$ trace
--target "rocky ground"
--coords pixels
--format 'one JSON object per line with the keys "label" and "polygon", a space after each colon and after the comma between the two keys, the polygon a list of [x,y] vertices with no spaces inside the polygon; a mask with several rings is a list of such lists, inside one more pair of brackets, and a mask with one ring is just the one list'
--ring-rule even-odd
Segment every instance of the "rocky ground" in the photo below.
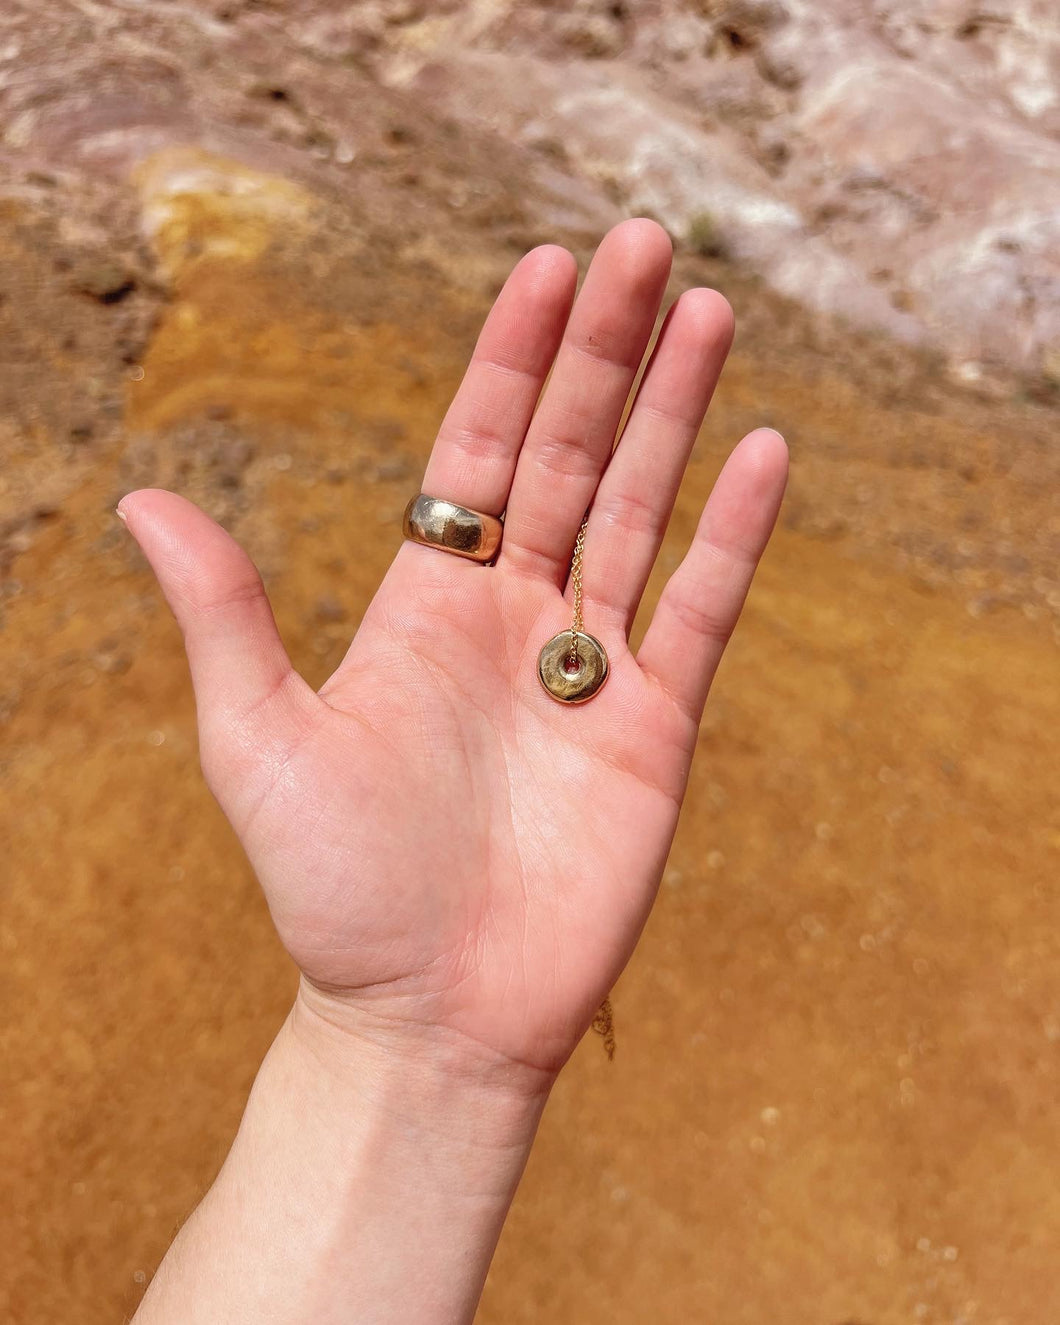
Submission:
{"label": "rocky ground", "polygon": [[[198,142],[328,178],[341,193],[357,192],[388,158],[387,179],[434,195],[465,220],[591,226],[618,211],[651,212],[694,248],[731,257],[807,307],[940,350],[955,378],[997,388],[996,375],[1012,368],[1055,390],[1060,379],[1060,16],[1051,0],[587,0],[548,0],[371,0],[342,6],[331,0],[204,0],[126,4],[14,0],[0,24],[4,149],[24,162],[111,175],[168,142]],[[495,194],[502,162],[522,178],[518,201]],[[356,94],[367,78],[375,89],[370,110]]]}
{"label": "rocky ground", "polygon": [[405,88],[466,124],[485,125],[566,168],[624,207],[653,213],[693,247],[729,255],[810,308],[884,330],[906,341],[942,347],[955,377],[978,382],[1004,364],[1055,381],[1060,373],[1060,15],[1051,0],[870,0],[650,0],[618,4],[597,0],[563,4],[530,3],[420,5],[384,4],[358,11],[337,18],[332,7],[298,25],[302,44],[327,55],[355,44],[391,86]]}
{"label": "rocky ground", "polygon": [[1055,1137],[1060,1031],[1055,727],[1058,624],[1055,267],[1055,21],[1047,5],[870,4],[364,5],[15,1],[0,16],[0,685],[5,1105],[2,1315],[18,1322],[112,1320],[131,1308],[173,1230],[213,1172],[292,983],[250,876],[197,776],[190,694],[174,626],[111,510],[123,490],[153,482],[186,491],[243,537],[267,576],[291,653],[315,682],[336,663],[397,539],[396,523],[491,295],[519,252],[547,237],[586,255],[603,227],[632,211],[653,211],[680,241],[674,285],[716,284],[737,308],[737,344],[679,505],[661,571],[678,557],[726,446],[757,422],[780,426],[793,446],[793,482],[780,531],[717,689],[685,821],[644,946],[616,994],[620,1052],[612,1070],[590,1042],[560,1085],[487,1291],[483,1320],[678,1320],[1039,1325],[1057,1301],[1053,1252],[1060,1229]]}

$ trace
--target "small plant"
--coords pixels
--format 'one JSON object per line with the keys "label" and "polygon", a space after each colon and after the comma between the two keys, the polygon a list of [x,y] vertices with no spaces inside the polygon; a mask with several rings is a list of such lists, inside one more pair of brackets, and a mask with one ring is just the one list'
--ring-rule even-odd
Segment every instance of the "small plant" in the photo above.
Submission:
{"label": "small plant", "polygon": [[687,233],[687,243],[689,248],[699,256],[718,259],[723,259],[729,257],[729,247],[712,214],[703,210],[690,216]]}

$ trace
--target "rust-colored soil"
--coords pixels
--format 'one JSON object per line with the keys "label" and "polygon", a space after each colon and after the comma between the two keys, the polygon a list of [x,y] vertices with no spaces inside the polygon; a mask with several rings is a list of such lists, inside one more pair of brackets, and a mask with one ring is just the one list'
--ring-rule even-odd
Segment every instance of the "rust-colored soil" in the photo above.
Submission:
{"label": "rust-colored soil", "polygon": [[[1060,827],[1055,800],[1058,720],[1054,414],[1031,399],[984,402],[936,385],[932,365],[869,339],[823,332],[731,271],[700,263],[678,273],[726,288],[741,324],[734,355],[685,486],[660,570],[678,558],[726,447],[755,422],[780,425],[794,445],[792,498],[716,687],[681,831],[645,941],[614,995],[619,1053],[610,1067],[591,1036],[559,1083],[487,1287],[483,1322],[723,1322],[727,1325],[1039,1325],[1060,1315]],[[146,482],[168,484],[203,502],[245,541],[264,571],[295,661],[318,684],[338,659],[399,537],[397,521],[496,283],[514,254],[482,242],[457,285],[445,233],[425,238],[416,263],[295,198],[281,223],[218,197],[188,197],[165,213],[156,238],[164,301],[141,272],[131,295],[105,304],[61,265],[62,239],[14,209],[0,220],[0,263],[8,273],[6,407],[21,423],[0,480],[3,539],[2,976],[5,1009],[1,1317],[18,1322],[113,1322],[131,1311],[173,1232],[211,1179],[234,1130],[248,1085],[290,998],[294,981],[248,869],[197,772],[193,709],[177,631],[112,508],[121,491]]]}

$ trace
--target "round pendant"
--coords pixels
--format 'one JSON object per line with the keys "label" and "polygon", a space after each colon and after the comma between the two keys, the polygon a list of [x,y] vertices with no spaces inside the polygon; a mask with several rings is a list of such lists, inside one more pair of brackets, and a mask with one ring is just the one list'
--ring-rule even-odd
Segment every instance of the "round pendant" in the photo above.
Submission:
{"label": "round pendant", "polygon": [[593,637],[583,632],[577,634],[575,647],[575,635],[568,629],[556,635],[545,644],[539,656],[538,673],[542,684],[551,696],[559,702],[574,704],[588,701],[601,689],[607,678],[609,669],[607,655],[602,645]]}

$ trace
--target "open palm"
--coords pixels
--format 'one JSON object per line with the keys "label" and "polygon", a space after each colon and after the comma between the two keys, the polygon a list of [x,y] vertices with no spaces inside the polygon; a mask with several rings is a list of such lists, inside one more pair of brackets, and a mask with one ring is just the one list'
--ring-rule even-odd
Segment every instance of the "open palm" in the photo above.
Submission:
{"label": "open palm", "polygon": [[[121,512],[147,555],[184,630],[198,700],[203,768],[261,880],[282,940],[305,975],[304,996],[330,1017],[391,1035],[444,1034],[485,1053],[552,1071],[564,1061],[625,963],[650,909],[674,832],[707,689],[774,521],[786,476],[786,449],[775,432],[758,429],[737,446],[713,492],[691,550],[665,589],[637,657],[628,650],[627,634],[662,538],[691,448],[732,338],[732,310],[714,290],[689,290],[671,307],[617,447],[613,443],[657,316],[670,268],[670,241],[654,222],[626,221],[604,238],[572,309],[577,270],[569,253],[552,245],[536,249],[518,264],[494,305],[461,388],[441,427],[422,490],[506,519],[496,564],[484,567],[411,542],[402,545],[342,664],[317,695],[290,667],[257,574],[243,551],[195,506],[169,493],[142,491],[123,499]],[[586,509],[585,620],[610,655],[611,677],[587,705],[561,706],[542,689],[535,669],[541,644],[571,622],[569,574],[573,544]]]}

